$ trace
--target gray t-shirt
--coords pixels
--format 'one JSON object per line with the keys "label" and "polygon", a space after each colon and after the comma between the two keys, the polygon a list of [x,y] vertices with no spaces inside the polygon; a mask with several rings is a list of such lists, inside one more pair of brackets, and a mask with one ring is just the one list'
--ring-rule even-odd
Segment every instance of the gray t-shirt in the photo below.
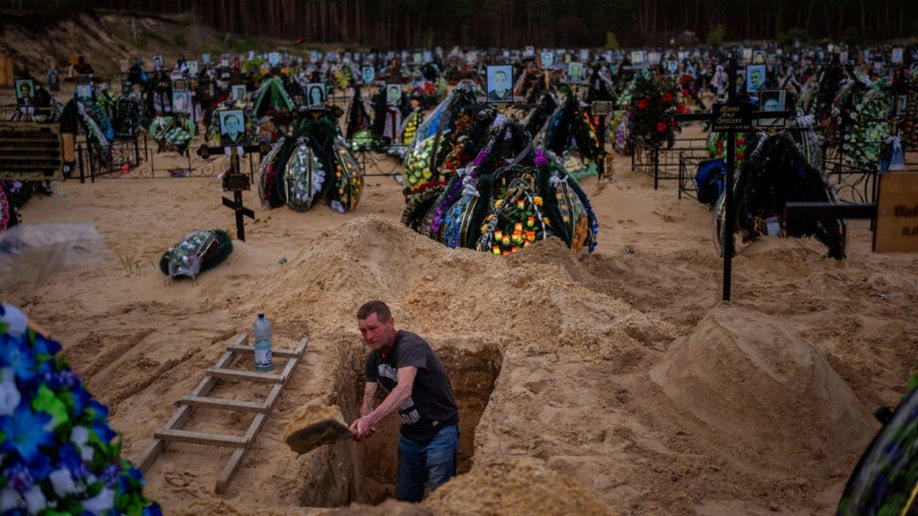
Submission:
{"label": "gray t-shirt", "polygon": [[366,361],[365,372],[366,382],[377,383],[387,392],[391,392],[397,384],[397,371],[399,367],[414,366],[417,370],[411,395],[398,410],[401,420],[401,434],[419,444],[426,444],[442,427],[458,424],[458,410],[452,388],[448,377],[439,358],[426,341],[414,333],[399,330],[389,355],[384,358],[379,351],[371,351]]}

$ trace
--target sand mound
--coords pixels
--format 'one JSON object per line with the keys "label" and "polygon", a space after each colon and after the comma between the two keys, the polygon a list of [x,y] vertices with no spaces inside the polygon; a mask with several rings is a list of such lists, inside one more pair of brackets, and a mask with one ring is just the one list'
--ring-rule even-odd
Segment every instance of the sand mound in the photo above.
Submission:
{"label": "sand mound", "polygon": [[326,331],[339,335],[343,328],[348,334],[356,333],[355,314],[360,303],[373,298],[386,299],[399,315],[398,325],[429,336],[475,333],[480,328],[491,328],[492,339],[499,340],[502,335],[519,342],[544,342],[549,335],[552,348],[568,346],[586,351],[605,340],[591,326],[597,321],[626,320],[627,332],[649,336],[653,341],[670,342],[673,331],[668,325],[638,313],[625,303],[593,289],[595,277],[573,257],[571,251],[558,238],[540,241],[507,260],[473,250],[448,248],[393,221],[372,215],[351,220],[302,251],[280,273],[266,279],[264,289],[273,295],[264,301],[266,313],[274,313],[277,320],[303,314],[310,319],[311,337],[319,337]]}
{"label": "sand mound", "polygon": [[476,469],[452,480],[430,495],[425,504],[437,511],[450,514],[499,515],[505,516],[543,514],[607,515],[614,514],[596,495],[582,488],[545,466],[534,461],[522,459],[514,459],[507,462],[490,464]]}
{"label": "sand mound", "polygon": [[783,462],[789,465],[800,464],[835,453],[846,453],[859,449],[872,432],[868,423],[870,418],[860,408],[854,393],[834,371],[821,352],[781,320],[769,315],[722,304],[709,312],[692,333],[676,340],[664,360],[651,370],[650,377],[663,388],[667,395],[716,432],[711,435],[726,433],[760,459]]}

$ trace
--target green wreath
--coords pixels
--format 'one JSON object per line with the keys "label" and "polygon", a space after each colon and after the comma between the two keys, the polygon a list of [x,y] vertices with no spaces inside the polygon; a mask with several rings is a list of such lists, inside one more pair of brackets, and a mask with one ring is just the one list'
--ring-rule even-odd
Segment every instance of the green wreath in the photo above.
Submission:
{"label": "green wreath", "polygon": [[222,262],[233,252],[233,246],[231,238],[225,231],[217,230],[201,230],[190,233],[163,254],[159,263],[160,270],[170,278],[190,277],[195,278],[199,273],[210,269]]}

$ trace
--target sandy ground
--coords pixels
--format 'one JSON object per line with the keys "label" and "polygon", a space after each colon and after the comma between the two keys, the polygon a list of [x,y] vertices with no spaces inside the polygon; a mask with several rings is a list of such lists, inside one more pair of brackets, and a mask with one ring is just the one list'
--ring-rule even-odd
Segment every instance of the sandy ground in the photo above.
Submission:
{"label": "sandy ground", "polygon": [[[2,293],[63,344],[63,355],[110,410],[112,426],[124,437],[124,455],[136,463],[177,409],[176,401],[190,394],[240,334],[249,332],[259,311],[273,323],[275,348],[291,349],[308,337],[307,350],[222,495],[214,487],[233,449],[203,444],[171,443],[146,472],[147,492],[168,514],[275,513],[530,514],[534,512],[593,514],[825,514],[833,512],[852,468],[879,426],[870,413],[881,405],[895,406],[916,369],[918,262],[913,254],[873,254],[869,221],[849,220],[848,260],[828,259],[819,241],[771,237],[740,247],[732,263],[731,300],[723,302],[724,268],[712,242],[712,211],[690,197],[678,199],[675,181],[654,190],[652,178],[631,170],[628,158],[617,157],[613,174],[581,180],[601,224],[596,251],[573,253],[554,238],[507,257],[446,248],[401,226],[402,187],[392,176],[369,176],[358,209],[343,216],[322,205],[305,212],[262,208],[255,189],[243,193],[244,203],[256,212],[226,261],[195,279],[168,282],[157,266],[164,252],[192,230],[222,229],[235,236],[234,213],[221,205],[220,181],[215,178],[112,179],[59,181],[52,196],[32,198],[23,210],[24,224],[84,223],[97,230],[108,250],[103,259],[64,267],[39,282],[31,275],[7,278]],[[309,403],[340,406],[348,422],[355,417],[362,387],[361,366],[366,351],[356,327],[356,307],[375,297],[392,305],[397,326],[423,334],[442,355],[460,400],[462,423],[460,475],[416,507],[392,502],[397,424],[390,420],[365,444],[342,440],[297,457],[282,441],[283,428],[297,407]],[[183,428],[206,433],[246,434],[252,414],[199,408]],[[248,381],[222,380],[212,396],[243,401],[264,401],[269,387]],[[251,371],[251,358],[242,357],[232,367]]]}
{"label": "sandy ground", "polygon": [[[229,259],[195,279],[169,282],[157,266],[164,252],[193,230],[222,229],[236,236],[233,212],[222,205],[220,181],[213,177],[99,179],[95,182],[59,181],[52,196],[32,198],[22,211],[25,225],[68,223],[97,231],[107,252],[98,259],[57,267],[44,277],[29,269],[2,278],[2,298],[18,306],[63,345],[62,355],[111,410],[111,423],[124,439],[124,456],[138,464],[160,430],[240,335],[249,333],[259,311],[273,322],[275,349],[291,349],[307,337],[307,349],[222,494],[214,490],[233,449],[203,444],[171,443],[146,469],[147,493],[169,514],[610,514],[833,514],[849,474],[880,424],[870,414],[881,405],[895,406],[917,370],[918,259],[912,254],[875,254],[869,221],[850,219],[846,261],[829,260],[819,241],[770,237],[741,247],[732,261],[731,300],[724,302],[724,265],[712,241],[712,211],[690,197],[679,198],[673,180],[654,190],[652,178],[631,170],[628,158],[617,157],[613,174],[581,181],[601,225],[596,251],[574,253],[553,239],[506,257],[446,248],[403,227],[399,221],[404,201],[399,183],[391,176],[369,176],[358,209],[343,216],[322,205],[305,212],[262,209],[255,189],[242,193],[255,218],[245,220],[245,241],[234,239]],[[356,307],[374,297],[392,305],[398,326],[424,335],[439,352],[451,376],[461,408],[460,475],[417,506],[392,501],[397,423],[387,420],[369,442],[340,441],[298,456],[283,443],[284,425],[305,404],[339,405],[347,421],[355,417],[362,387],[361,368],[366,349],[356,328]],[[106,38],[133,30],[108,17],[81,49],[99,69],[117,69],[121,59],[161,52],[171,62],[179,52],[130,47]],[[37,38],[6,29],[3,49],[31,62],[34,71],[48,61],[48,49],[27,42],[52,41],[59,63],[71,54],[76,28],[63,28]],[[253,415],[199,407],[183,426],[189,431],[244,436]],[[224,399],[261,402],[269,396],[267,384],[222,379],[210,395]],[[251,357],[232,362],[233,369],[253,370]],[[97,256],[85,249],[70,253],[74,261]],[[157,168],[170,160],[156,155]]]}

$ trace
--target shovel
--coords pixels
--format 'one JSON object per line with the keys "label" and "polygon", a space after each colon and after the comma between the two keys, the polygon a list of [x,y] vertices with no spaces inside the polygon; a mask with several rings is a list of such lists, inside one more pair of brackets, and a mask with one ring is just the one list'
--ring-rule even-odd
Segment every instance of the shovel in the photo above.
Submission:
{"label": "shovel", "polygon": [[286,426],[283,437],[289,448],[299,454],[306,453],[320,446],[356,436],[345,422],[338,406],[314,405],[305,405],[297,409]]}

